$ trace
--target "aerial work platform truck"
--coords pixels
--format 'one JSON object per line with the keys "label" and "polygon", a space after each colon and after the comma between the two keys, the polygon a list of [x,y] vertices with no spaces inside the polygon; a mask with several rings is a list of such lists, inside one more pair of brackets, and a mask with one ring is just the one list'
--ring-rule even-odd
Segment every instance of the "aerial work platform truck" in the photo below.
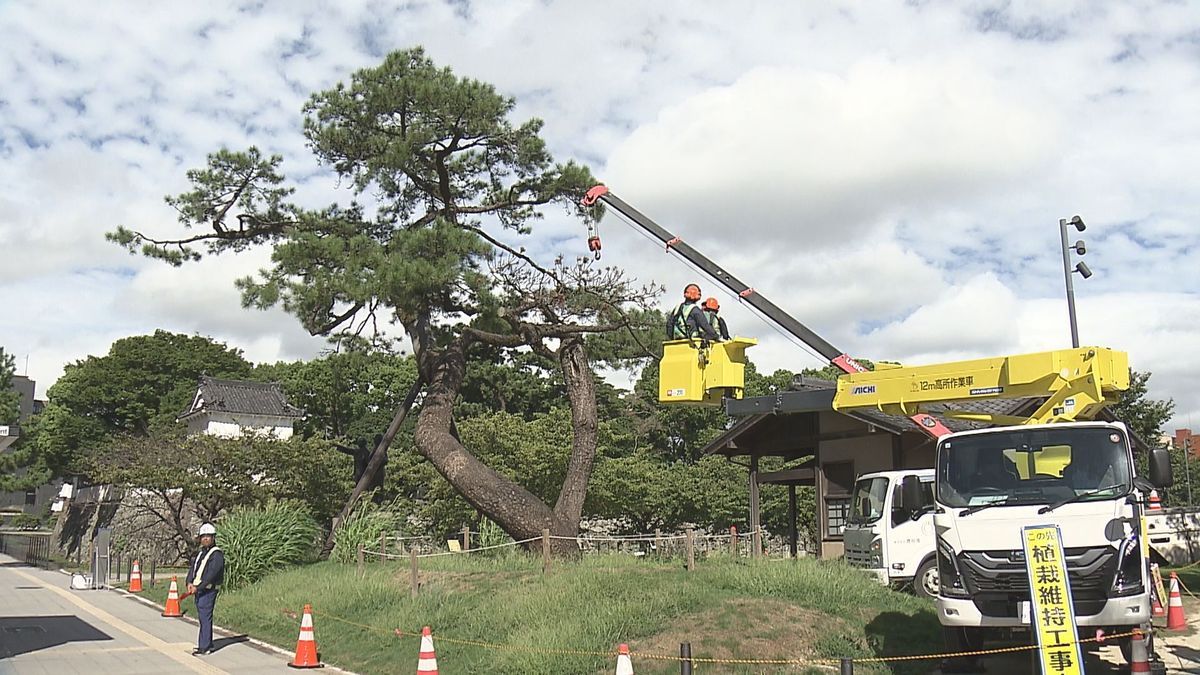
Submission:
{"label": "aerial work platform truck", "polygon": [[[602,205],[646,231],[768,319],[847,373],[838,378],[833,408],[840,411],[872,409],[905,416],[937,442],[933,472],[882,477],[877,494],[855,495],[859,508],[880,514],[856,534],[866,551],[847,551],[852,561],[886,578],[884,518],[926,519],[935,538],[935,551],[911,565],[918,584],[927,575],[950,652],[977,648],[990,631],[1033,630],[1040,619],[1031,610],[1031,586],[1022,541],[1024,528],[1050,524],[1060,526],[1077,633],[1091,638],[1098,631],[1128,636],[1132,628],[1150,629],[1150,581],[1145,512],[1149,491],[1172,484],[1170,461],[1165,448],[1150,449],[1147,476],[1137,473],[1129,430],[1121,422],[1093,421],[1130,386],[1128,354],[1103,347],[1085,347],[920,366],[881,363],[870,371],[693,248],[600,185],[585,196],[584,205]],[[754,342],[742,339],[729,346],[684,340],[666,343],[660,370],[660,402],[723,406],[734,413],[743,394],[745,351]],[[1013,417],[953,409],[956,402],[1029,397],[1045,399],[1028,417]],[[953,433],[938,418],[957,418],[1000,426]],[[1129,636],[1120,642],[1127,659],[1132,649]],[[600,240],[593,234],[588,244],[598,253]]]}

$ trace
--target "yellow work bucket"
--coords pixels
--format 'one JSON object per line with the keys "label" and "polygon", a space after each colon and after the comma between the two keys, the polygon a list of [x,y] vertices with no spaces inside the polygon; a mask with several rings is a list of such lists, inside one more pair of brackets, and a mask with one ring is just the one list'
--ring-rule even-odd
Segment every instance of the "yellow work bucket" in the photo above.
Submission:
{"label": "yellow work bucket", "polygon": [[744,392],[745,366],[745,350],[758,342],[754,339],[735,336],[732,340],[710,343],[703,349],[699,340],[682,339],[663,342],[664,350],[659,373],[659,401],[663,403],[705,406],[719,406],[724,398],[742,399]]}

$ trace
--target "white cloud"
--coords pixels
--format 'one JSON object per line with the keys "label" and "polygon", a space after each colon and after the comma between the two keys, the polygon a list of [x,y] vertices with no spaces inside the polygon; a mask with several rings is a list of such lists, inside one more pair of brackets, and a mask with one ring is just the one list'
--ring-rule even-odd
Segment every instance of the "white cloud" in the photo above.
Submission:
{"label": "white cloud", "polygon": [[[1187,3],[825,3],[805,6],[618,2],[602,10],[566,2],[453,3],[427,0],[390,8],[365,1],[276,5],[0,3],[0,161],[0,291],[13,307],[0,322],[5,349],[24,356],[43,392],[68,361],[105,352],[113,339],[158,328],[214,335],[262,360],[309,355],[321,346],[283,313],[243,311],[231,280],[263,265],[262,253],[177,269],[127,255],[101,237],[118,224],[161,234],[175,227],[161,196],[185,190],[184,172],[222,144],[283,154],[287,173],[303,177],[297,198],[310,206],[347,198],[305,149],[299,111],[311,91],[334,85],[389,50],[422,44],[436,61],[516,96],[518,115],[544,117],[546,137],[557,157],[584,159],[620,195],[689,241],[839,347],[866,357],[924,361],[1061,347],[1067,343],[1057,219],[1083,214],[1093,279],[1076,280],[1081,334],[1130,351],[1135,367],[1154,371],[1151,395],[1176,398],[1180,422],[1200,410],[1193,388],[1200,366],[1185,350],[1197,317],[1200,196],[1193,165],[1200,152],[1200,63],[1195,59],[1200,18]],[[606,262],[667,286],[668,303],[696,273],[611,218],[602,225]],[[752,354],[767,368],[820,365],[707,281],[736,331],[764,338]],[[528,246],[542,256],[583,254],[583,227],[554,214]]]}

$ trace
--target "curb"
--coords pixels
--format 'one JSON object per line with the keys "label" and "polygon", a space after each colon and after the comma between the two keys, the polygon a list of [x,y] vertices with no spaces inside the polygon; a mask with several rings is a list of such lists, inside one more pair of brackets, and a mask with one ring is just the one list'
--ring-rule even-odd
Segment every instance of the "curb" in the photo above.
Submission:
{"label": "curb", "polygon": [[[295,656],[293,652],[263,641],[240,632],[233,631],[224,627],[214,624],[213,628],[214,634],[218,634],[222,637],[246,637],[246,642],[263,652],[282,656],[289,660]],[[106,585],[105,589],[116,593],[126,598],[156,609],[161,612],[164,607],[150,600],[117,587]],[[341,673],[345,675],[359,675],[358,673],[340,668],[324,662],[323,668],[325,672]],[[179,618],[193,625],[199,626],[198,620],[186,615]]]}

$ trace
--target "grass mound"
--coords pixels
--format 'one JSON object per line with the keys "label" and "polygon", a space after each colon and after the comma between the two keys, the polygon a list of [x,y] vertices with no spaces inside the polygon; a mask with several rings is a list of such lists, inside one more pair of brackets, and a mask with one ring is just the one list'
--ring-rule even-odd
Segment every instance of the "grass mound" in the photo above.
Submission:
{"label": "grass mound", "polygon": [[[626,641],[635,653],[677,656],[680,642],[691,642],[694,656],[724,659],[817,659],[929,653],[941,650],[940,630],[931,604],[884,588],[844,564],[811,560],[783,561],[707,560],[690,574],[679,565],[619,556],[596,556],[570,563],[558,563],[543,577],[538,559],[516,554],[495,558],[437,558],[421,560],[421,591],[411,600],[407,562],[367,565],[366,579],[358,579],[355,566],[326,562],[276,573],[249,587],[223,595],[217,607],[217,622],[285,647],[294,646],[299,622],[287,614],[311,602],[315,612],[316,634],[322,660],[364,673],[410,672],[417,662],[418,640],[394,635],[394,628],[417,634],[423,625],[432,626],[442,673],[597,674],[613,668],[616,644]],[[702,663],[699,671],[728,673],[829,672],[827,668]],[[856,665],[856,672],[929,672],[930,661],[884,666]],[[678,662],[634,657],[638,673],[678,673]],[[483,642],[498,646],[489,648],[465,642]]]}

